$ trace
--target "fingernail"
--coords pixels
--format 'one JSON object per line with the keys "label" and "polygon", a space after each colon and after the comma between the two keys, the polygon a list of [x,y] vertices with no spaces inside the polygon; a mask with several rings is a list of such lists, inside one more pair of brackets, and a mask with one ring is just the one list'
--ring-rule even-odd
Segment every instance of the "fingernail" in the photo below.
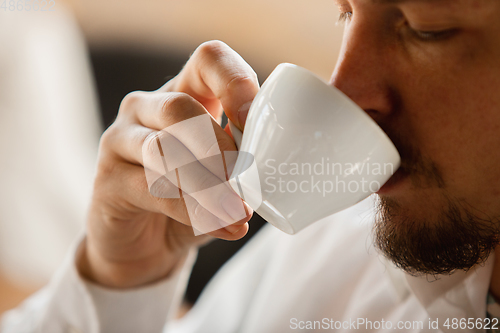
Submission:
{"label": "fingernail", "polygon": [[225,228],[229,233],[234,234],[235,234],[241,230],[244,226],[245,225],[228,225],[230,226],[226,226]]}
{"label": "fingernail", "polygon": [[236,222],[246,217],[246,212],[241,199],[235,195],[229,194],[224,198],[222,202],[222,206],[226,213],[230,216],[232,220],[230,222],[231,224]]}
{"label": "fingernail", "polygon": [[238,120],[241,127],[243,128],[246,121],[246,120],[252,101],[251,101],[242,105],[238,111]]}

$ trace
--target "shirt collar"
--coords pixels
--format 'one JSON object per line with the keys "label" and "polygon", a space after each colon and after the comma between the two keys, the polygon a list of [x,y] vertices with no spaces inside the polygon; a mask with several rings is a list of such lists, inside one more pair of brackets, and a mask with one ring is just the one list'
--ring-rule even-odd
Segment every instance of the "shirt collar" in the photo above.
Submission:
{"label": "shirt collar", "polygon": [[467,272],[462,271],[458,271],[450,275],[442,275],[434,277],[429,277],[425,276],[417,277],[405,274],[406,280],[410,289],[428,313],[430,317],[437,318],[484,318],[486,311],[486,302],[494,261],[494,254],[492,254],[484,264],[475,267]]}
{"label": "shirt collar", "polygon": [[397,268],[390,262],[386,261],[387,272],[400,299],[403,300],[411,294],[413,294],[431,318],[484,318],[486,311],[486,301],[494,263],[494,254],[492,254],[484,264],[475,267],[467,272],[462,271],[458,271],[450,275],[428,276],[413,276],[404,272]]}

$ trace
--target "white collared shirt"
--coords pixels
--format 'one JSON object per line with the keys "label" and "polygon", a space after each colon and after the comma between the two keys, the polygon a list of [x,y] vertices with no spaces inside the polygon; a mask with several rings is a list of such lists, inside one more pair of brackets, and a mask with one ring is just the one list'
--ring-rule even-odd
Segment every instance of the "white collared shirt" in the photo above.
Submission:
{"label": "white collared shirt", "polygon": [[169,319],[176,310],[194,260],[194,253],[188,257],[182,269],[171,279],[146,287],[124,292],[109,290],[91,285],[78,277],[71,255],[50,285],[27,301],[23,306],[7,315],[2,322],[2,332],[37,332],[36,327],[42,327],[41,332],[84,332],[93,333],[160,332],[167,321],[164,331],[169,333],[214,332],[272,333],[302,331],[369,332],[443,332],[452,331],[454,323],[467,322],[472,317],[475,326],[462,331],[483,332],[476,323],[486,317],[486,298],[492,270],[492,258],[484,265],[463,273],[429,279],[410,276],[397,269],[373,249],[371,234],[373,217],[371,200],[366,200],[360,204],[317,223],[294,236],[287,235],[271,226],[266,226],[234,257],[225,265],[208,285],[191,311],[180,320]]}

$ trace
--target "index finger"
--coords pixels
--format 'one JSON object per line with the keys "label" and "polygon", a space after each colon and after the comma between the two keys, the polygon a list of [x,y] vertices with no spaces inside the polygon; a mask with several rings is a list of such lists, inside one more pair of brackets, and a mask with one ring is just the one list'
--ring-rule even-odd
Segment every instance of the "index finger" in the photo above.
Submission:
{"label": "index finger", "polygon": [[244,59],[227,45],[220,41],[210,41],[199,46],[193,54],[181,72],[171,83],[167,83],[161,90],[173,90],[186,93],[198,100],[216,119],[221,115],[221,105],[228,118],[241,130],[243,129],[250,105],[259,89],[259,85],[256,73]]}

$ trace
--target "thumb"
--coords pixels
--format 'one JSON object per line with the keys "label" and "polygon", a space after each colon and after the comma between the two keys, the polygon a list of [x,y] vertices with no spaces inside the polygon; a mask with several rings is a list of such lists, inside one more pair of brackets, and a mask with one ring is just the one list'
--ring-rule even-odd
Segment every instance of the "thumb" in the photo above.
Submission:
{"label": "thumb", "polygon": [[[217,108],[221,106],[229,119],[241,130],[243,129],[250,105],[259,89],[257,76],[249,64],[238,54],[227,45],[219,41],[211,41],[203,44],[195,51],[190,59],[175,81],[175,91],[186,93],[196,99],[215,117]],[[167,84],[165,89],[170,88],[170,84]]]}

